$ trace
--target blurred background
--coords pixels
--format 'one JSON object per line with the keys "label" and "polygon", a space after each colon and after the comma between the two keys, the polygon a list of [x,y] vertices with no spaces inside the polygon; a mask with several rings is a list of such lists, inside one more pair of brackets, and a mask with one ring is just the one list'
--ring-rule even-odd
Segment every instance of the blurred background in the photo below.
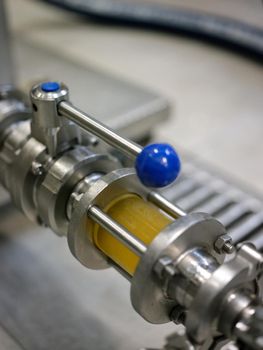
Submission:
{"label": "blurred background", "polygon": [[[16,81],[24,90],[37,80],[62,80],[69,85],[73,102],[103,119],[109,117],[109,124],[118,126],[124,122],[123,132],[135,138],[140,126],[124,129],[129,117],[133,126],[134,118],[147,121],[145,128],[155,140],[165,140],[176,146],[184,158],[197,160],[224,178],[230,178],[232,182],[261,199],[263,192],[263,93],[262,45],[260,54],[246,51],[231,45],[224,45],[218,40],[212,42],[192,33],[183,32],[135,24],[128,20],[118,21],[91,15],[79,15],[41,1],[19,0],[7,0],[6,4],[9,21]],[[12,212],[11,220],[7,210],[1,214],[0,277],[0,339],[1,349],[80,349],[139,349],[144,346],[157,347],[163,345],[164,337],[174,329],[172,325],[154,326],[148,324],[137,315],[130,305],[128,283],[114,271],[110,270],[97,272],[85,270],[70,254],[65,240],[57,237],[46,229],[29,224],[20,214]],[[137,4],[152,4],[222,16],[259,28],[258,37],[263,34],[263,1],[250,0],[210,1],[205,0],[187,1],[137,1]],[[97,12],[101,3],[110,5],[111,1],[94,1],[93,5]],[[155,111],[145,113],[141,112],[145,104]],[[78,1],[66,1],[68,7],[78,5]],[[118,2],[122,5],[136,2],[125,0]],[[118,114],[119,120],[114,119]]]}

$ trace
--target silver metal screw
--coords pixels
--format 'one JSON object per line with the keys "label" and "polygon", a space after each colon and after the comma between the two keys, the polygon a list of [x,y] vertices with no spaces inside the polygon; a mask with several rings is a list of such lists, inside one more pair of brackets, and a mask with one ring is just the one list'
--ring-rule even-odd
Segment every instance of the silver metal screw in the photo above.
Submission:
{"label": "silver metal screw", "polygon": [[228,242],[226,242],[223,247],[223,251],[228,254],[230,254],[234,251],[234,247],[232,243]]}
{"label": "silver metal screw", "polygon": [[221,254],[223,253],[230,254],[234,252],[235,248],[232,242],[232,238],[228,235],[224,234],[226,235],[222,235],[217,238],[214,244],[214,249],[215,249],[217,253]]}

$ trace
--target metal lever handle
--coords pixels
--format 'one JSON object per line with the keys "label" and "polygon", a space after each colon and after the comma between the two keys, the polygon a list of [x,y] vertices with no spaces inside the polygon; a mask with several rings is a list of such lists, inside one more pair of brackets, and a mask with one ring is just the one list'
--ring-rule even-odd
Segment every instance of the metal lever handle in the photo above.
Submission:
{"label": "metal lever handle", "polygon": [[66,101],[62,101],[57,105],[58,113],[79,125],[83,129],[93,134],[131,158],[135,160],[135,167],[140,180],[146,187],[163,187],[173,182],[178,176],[180,169],[180,161],[178,156],[174,149],[169,144],[155,144],[149,145],[144,148],[134,142],[127,139],[121,136],[106,126]]}
{"label": "metal lever handle", "polygon": [[119,135],[109,128],[102,123],[97,121],[86,113],[83,112],[66,101],[63,101],[58,104],[58,112],[69,119],[74,122],[87,131],[93,134],[112,146],[124,153],[129,157],[134,159],[142,152],[142,147],[135,143]]}
{"label": "metal lever handle", "polygon": [[[33,93],[31,93],[31,97],[33,105],[37,103],[45,113],[37,113],[37,123],[42,125],[43,121],[42,117],[49,118],[44,120],[45,127],[50,127],[48,120],[55,129],[60,123],[59,118],[61,116],[73,122],[88,132],[96,136],[134,160],[138,178],[145,186],[150,187],[157,188],[166,186],[172,183],[176,179],[179,174],[180,168],[180,160],[176,152],[172,146],[168,144],[152,144],[143,148],[139,145],[119,135],[102,123],[77,108],[68,102],[68,90],[66,86],[57,82],[45,82],[33,88]],[[46,130],[44,127],[44,137],[46,134]],[[48,111],[46,106],[49,106]]]}

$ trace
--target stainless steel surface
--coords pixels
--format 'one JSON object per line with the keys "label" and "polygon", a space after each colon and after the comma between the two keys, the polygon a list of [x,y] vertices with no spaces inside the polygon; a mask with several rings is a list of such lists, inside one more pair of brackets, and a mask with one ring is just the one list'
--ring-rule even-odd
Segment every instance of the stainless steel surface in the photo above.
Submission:
{"label": "stainless steel surface", "polygon": [[185,308],[189,308],[193,300],[196,296],[201,285],[212,276],[213,272],[218,268],[219,264],[214,257],[207,253],[204,249],[200,248],[196,248],[183,255],[181,259],[176,266],[176,274],[180,274],[180,278],[173,278],[169,284],[167,288],[167,292],[170,297],[177,300],[181,307]]}
{"label": "stainless steel surface", "polygon": [[44,164],[48,163],[49,159],[48,155],[46,153],[46,147],[35,139],[30,137],[30,121],[19,122],[15,123],[15,127],[13,127],[2,145],[0,162],[1,172],[1,180],[3,185],[9,192],[13,202],[27,217],[34,221],[37,221],[37,214],[33,198],[34,194],[34,187],[38,178],[32,173],[32,162],[36,161]]}
{"label": "stainless steel surface", "polygon": [[101,139],[113,147],[122,152],[127,156],[133,159],[141,152],[142,148],[135,143],[123,137],[88,115],[88,114],[81,111],[75,107],[68,103],[63,101],[58,104],[58,112],[62,115],[74,122],[85,130],[93,134]]}
{"label": "stainless steel surface", "polygon": [[58,115],[57,106],[59,102],[68,100],[69,94],[67,87],[62,83],[59,91],[53,92],[44,92],[39,85],[35,85],[32,89],[30,95],[32,107],[32,120],[31,125],[32,137],[46,145],[48,153],[52,156],[54,156],[60,153],[67,147],[80,143],[81,133],[74,123],[70,122],[69,120]]}
{"label": "stainless steel surface", "polygon": [[[229,261],[227,261],[216,269],[211,278],[207,280],[199,290],[190,307],[186,322],[187,333],[198,343],[203,343],[207,338],[211,337],[211,325],[216,319],[220,322],[220,318],[225,317],[225,311],[228,316],[225,320],[227,320],[230,334],[232,333],[235,324],[244,308],[243,302],[231,304],[232,300],[228,297],[229,293],[236,290],[236,293],[246,291],[250,291],[250,303],[252,303],[258,288],[255,282],[262,268],[258,263],[262,263],[263,256],[253,249],[248,253],[249,245],[243,244],[238,251],[234,258]],[[241,288],[242,282],[245,289]],[[203,304],[205,299],[205,309]],[[238,298],[239,302],[242,299]]]}
{"label": "stainless steel surface", "polygon": [[45,169],[46,174],[39,183],[38,187],[35,191],[35,204],[38,213],[43,222],[59,235],[67,235],[68,229],[67,207],[69,199],[75,187],[79,184],[82,179],[87,177],[95,171],[96,173],[100,172],[102,173],[108,171],[119,164],[110,158],[102,154],[95,154],[86,147],[81,146],[77,146],[65,153],[57,157],[48,168]]}
{"label": "stainless steel surface", "polygon": [[122,226],[113,220],[106,214],[96,206],[92,206],[88,209],[87,213],[94,221],[105,229],[121,242],[138,256],[142,256],[146,252],[147,248],[145,244],[137,238],[130,232]]}
{"label": "stainless steel surface", "polygon": [[196,247],[204,247],[211,255],[215,257],[218,262],[222,263],[224,259],[224,254],[221,255],[215,252],[213,248],[214,242],[220,234],[224,234],[224,227],[217,221],[204,214],[193,213],[176,220],[170,225],[165,228],[153,241],[149,246],[145,254],[143,255],[137,268],[131,284],[131,299],[133,306],[138,313],[149,322],[159,324],[171,321],[169,315],[177,303],[176,300],[168,299],[164,296],[162,284],[157,280],[152,278],[154,267],[158,260],[164,256],[169,256],[174,262],[186,252]]}
{"label": "stainless steel surface", "polygon": [[66,212],[67,212],[67,217],[70,221],[74,207],[74,204],[77,198],[89,190],[89,189],[98,179],[104,175],[102,172],[92,172],[91,174],[87,176],[75,186],[74,190],[70,195],[69,199],[68,200]]}
{"label": "stainless steel surface", "polygon": [[124,194],[131,193],[139,193],[141,197],[147,200],[148,190],[141,185],[136,176],[134,169],[125,168],[112,171],[101,177],[83,194],[75,197],[74,203],[72,204],[74,209],[70,219],[68,231],[68,241],[69,247],[73,255],[85,266],[94,269],[104,269],[109,267],[109,265],[105,259],[104,255],[95,248],[88,237],[87,232],[92,232],[93,228],[93,223],[87,215],[88,208],[94,205],[102,209],[109,204],[113,200]]}

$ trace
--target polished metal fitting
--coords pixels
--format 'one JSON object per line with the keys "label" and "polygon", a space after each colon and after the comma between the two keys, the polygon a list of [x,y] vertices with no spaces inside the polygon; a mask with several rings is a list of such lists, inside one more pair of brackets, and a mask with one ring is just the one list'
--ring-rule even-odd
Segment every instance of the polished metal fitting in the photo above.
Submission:
{"label": "polished metal fitting", "polygon": [[43,222],[53,229],[53,231],[59,235],[66,235],[68,231],[68,224],[67,207],[69,199],[74,192],[74,188],[84,179],[95,172],[103,174],[109,171],[119,165],[118,162],[108,155],[100,154],[95,154],[85,147],[78,146],[61,154],[59,158],[52,162],[46,175],[38,185],[37,191],[35,191],[35,200],[37,211]]}
{"label": "polished metal fitting", "polygon": [[254,244],[250,242],[243,242],[237,245],[237,250],[242,252],[242,254],[249,262],[253,266],[253,270],[255,270],[259,276],[262,274],[263,270],[263,255],[258,251],[257,250]]}
{"label": "polished metal fitting", "polygon": [[29,121],[25,121],[16,124],[14,128],[11,129],[2,146],[0,161],[0,178],[1,182],[10,193],[13,201],[18,208],[22,210],[27,217],[34,221],[37,221],[38,214],[36,211],[34,200],[34,192],[35,186],[39,179],[40,175],[36,175],[37,170],[35,167],[36,164],[41,164],[43,168],[43,173],[46,166],[50,161],[49,157],[46,151],[46,147],[38,141],[30,136],[30,125]]}
{"label": "polished metal fitting", "polygon": [[110,163],[107,168],[104,166],[105,175],[100,177],[90,186],[86,190],[82,195],[78,191],[76,197],[73,192],[74,203],[70,200],[69,202],[71,207],[72,207],[68,230],[68,241],[69,247],[73,255],[85,266],[92,269],[104,269],[109,267],[107,257],[94,246],[89,237],[89,232],[92,232],[94,222],[89,216],[89,211],[92,208],[104,208],[116,198],[128,192],[133,193],[137,193],[146,200],[149,192],[140,182],[137,177],[134,169],[129,168],[113,170],[116,164]]}
{"label": "polished metal fitting", "polygon": [[217,326],[222,333],[230,337],[233,337],[233,331],[236,321],[244,309],[250,305],[255,299],[259,292],[257,278],[259,274],[262,258],[261,254],[256,251],[251,244],[242,244],[232,259],[219,266],[214,272],[209,279],[206,280],[196,294],[187,315],[186,324],[187,331],[192,340],[197,344],[201,344],[209,337],[214,336],[211,325],[217,324]]}
{"label": "polished metal fitting", "polygon": [[[173,261],[173,265],[176,270],[181,259],[198,247],[202,248],[215,259],[219,265],[224,261],[224,254],[218,254],[214,249],[214,242],[219,235],[225,234],[225,230],[222,224],[208,215],[201,213],[192,213],[176,220],[159,233],[149,246],[146,252],[141,258],[131,282],[131,300],[134,308],[141,316],[149,322],[157,324],[165,323],[170,321],[170,315],[174,307],[178,305],[178,301],[169,297],[164,290],[164,280],[159,278],[166,269],[172,265],[165,263],[169,261],[166,257]],[[178,274],[172,274],[171,278],[176,278]]]}
{"label": "polished metal fitting", "polygon": [[42,87],[45,84],[39,84],[33,87],[30,94],[33,113],[31,127],[32,138],[33,137],[48,147],[47,148],[50,155],[53,156],[69,147],[73,144],[80,142],[80,132],[78,127],[68,119],[58,114],[58,104],[62,101],[68,101],[69,97],[68,87],[62,83],[57,85],[57,89],[53,91],[48,91]]}

